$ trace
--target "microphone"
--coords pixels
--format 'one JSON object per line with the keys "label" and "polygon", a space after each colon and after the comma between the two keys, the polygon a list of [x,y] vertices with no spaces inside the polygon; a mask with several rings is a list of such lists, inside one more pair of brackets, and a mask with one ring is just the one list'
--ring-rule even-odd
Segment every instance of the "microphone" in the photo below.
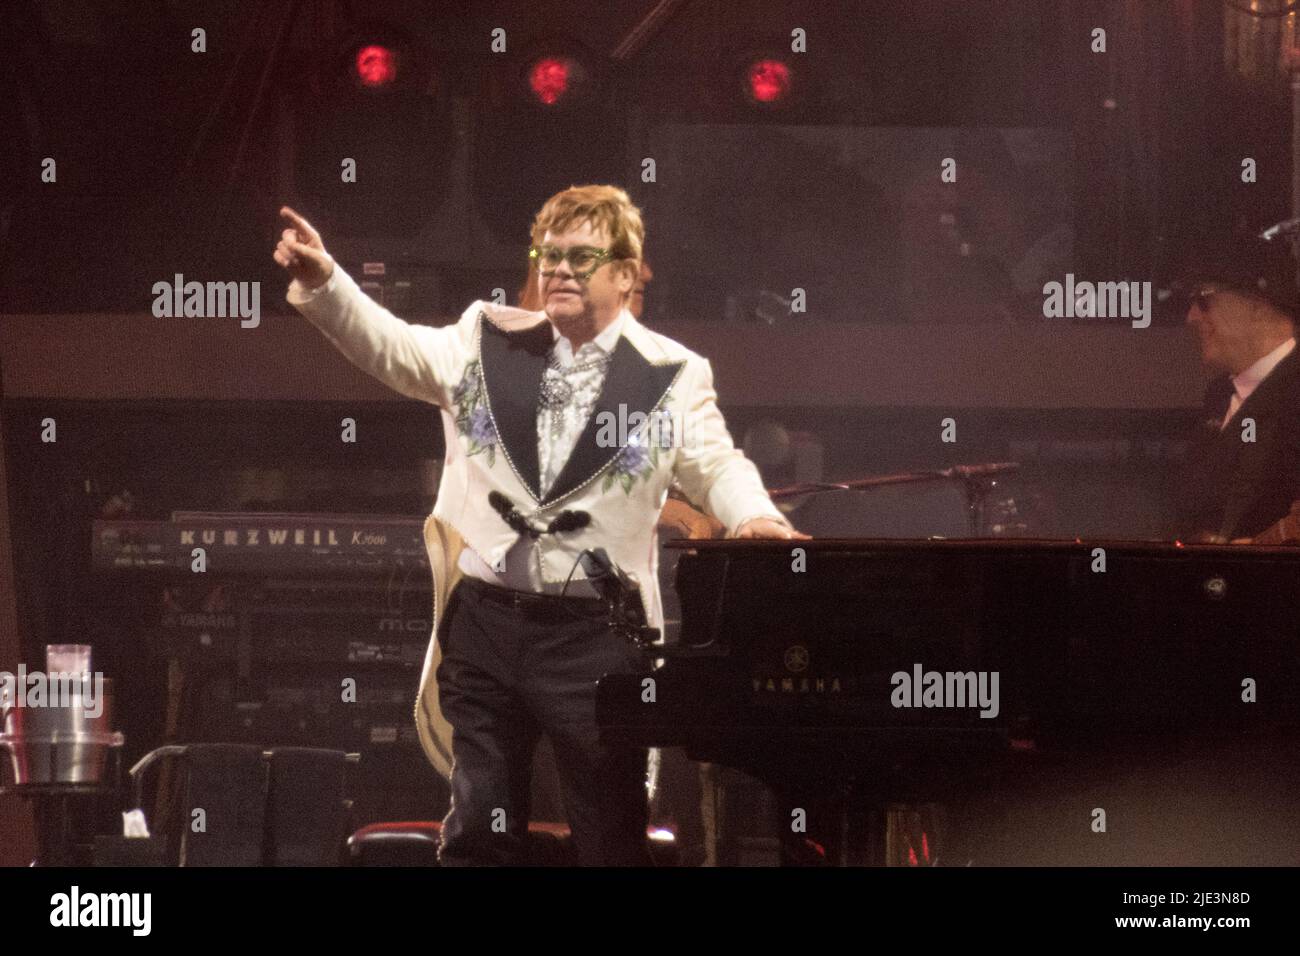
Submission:
{"label": "microphone", "polygon": [[489,493],[489,503],[512,529],[522,534],[526,534],[535,539],[541,534],[530,525],[523,516],[504,495],[494,490]]}
{"label": "microphone", "polygon": [[584,511],[574,511],[566,509],[559,513],[555,519],[551,521],[547,528],[546,533],[556,534],[579,530],[589,525],[591,520],[590,514]]}
{"label": "microphone", "polygon": [[637,585],[613,562],[604,548],[586,549],[580,557],[586,578],[601,592],[603,598],[611,604],[624,624],[634,629],[644,628],[646,623],[644,608]]}
{"label": "microphone", "polygon": [[618,580],[615,575],[614,565],[603,548],[587,550],[581,554],[580,559],[584,572],[591,583],[600,591],[602,598],[616,607],[621,598],[621,591]]}
{"label": "microphone", "polygon": [[633,591],[638,590],[632,581],[612,560],[604,548],[588,549],[584,554],[584,568],[590,576],[594,568],[596,573],[610,576],[615,581],[626,591]]}
{"label": "microphone", "polygon": [[584,551],[581,557],[584,569],[588,576],[592,577],[598,574],[614,574],[614,565],[607,552],[603,547]]}
{"label": "microphone", "polygon": [[494,490],[489,493],[488,499],[491,506],[512,529],[535,540],[544,534],[560,534],[578,530],[587,526],[591,519],[590,514],[584,511],[563,510],[543,529],[533,526],[505,495]]}

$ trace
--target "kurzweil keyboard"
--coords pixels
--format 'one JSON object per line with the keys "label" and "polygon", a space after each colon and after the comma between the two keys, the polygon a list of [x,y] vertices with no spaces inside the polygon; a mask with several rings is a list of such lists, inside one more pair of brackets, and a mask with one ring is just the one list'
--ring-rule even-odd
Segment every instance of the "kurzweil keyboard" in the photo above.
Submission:
{"label": "kurzweil keyboard", "polygon": [[188,512],[175,512],[169,520],[100,519],[93,522],[92,567],[101,570],[190,570],[198,558],[195,549],[202,549],[202,559],[209,573],[347,576],[374,576],[416,567],[429,568],[423,537],[424,517],[335,514]]}

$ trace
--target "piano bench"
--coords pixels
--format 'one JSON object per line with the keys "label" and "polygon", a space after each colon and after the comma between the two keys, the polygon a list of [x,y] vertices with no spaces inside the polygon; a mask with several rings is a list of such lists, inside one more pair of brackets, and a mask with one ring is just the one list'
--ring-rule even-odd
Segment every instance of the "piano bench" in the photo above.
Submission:
{"label": "piano bench", "polygon": [[[352,833],[347,842],[351,865],[368,867],[389,866],[436,866],[438,845],[441,829],[441,821],[414,821],[369,824]],[[577,863],[568,824],[531,821],[528,826],[528,866],[573,866]],[[673,839],[664,830],[649,828],[647,832],[647,846],[656,865],[675,865],[675,848]]]}

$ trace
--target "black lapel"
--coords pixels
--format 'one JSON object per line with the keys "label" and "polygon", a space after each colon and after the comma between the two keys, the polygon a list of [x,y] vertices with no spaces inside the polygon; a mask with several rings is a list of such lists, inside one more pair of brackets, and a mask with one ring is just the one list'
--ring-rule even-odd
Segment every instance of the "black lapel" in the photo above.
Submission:
{"label": "black lapel", "polygon": [[1212,381],[1207,388],[1205,400],[1203,406],[1206,416],[1207,429],[1206,436],[1216,435],[1219,431],[1219,427],[1230,405],[1232,397],[1235,393],[1230,376],[1222,375]]}
{"label": "black lapel", "polygon": [[1290,392],[1294,387],[1294,378],[1297,372],[1297,352],[1294,348],[1290,353],[1279,362],[1265,379],[1259,383],[1249,397],[1242,405],[1224,432],[1235,430],[1240,438],[1240,422],[1245,417],[1255,417],[1258,425],[1260,415],[1268,416],[1276,411],[1279,404]]}
{"label": "black lapel", "polygon": [[637,411],[650,415],[686,363],[680,362],[658,365],[650,363],[624,336],[620,336],[615,345],[600,396],[576,445],[548,494],[546,504],[562,498],[584,485],[603,470],[619,452],[619,447],[602,447],[596,442],[601,422],[612,416],[615,423],[626,421]]}
{"label": "black lapel", "polygon": [[[1207,484],[1219,485],[1226,479],[1233,463],[1241,452],[1240,427],[1241,408],[1223,428],[1218,427],[1235,393],[1230,380],[1225,378],[1226,394],[1221,402],[1216,395],[1211,414],[1207,418],[1207,438],[1201,450],[1202,466],[1218,479]],[[1221,488],[1214,487],[1212,493],[1218,500],[1222,500]]]}
{"label": "black lapel", "polygon": [[[1243,517],[1257,502],[1264,490],[1263,485],[1268,478],[1264,473],[1275,449],[1278,416],[1287,412],[1283,404],[1294,394],[1296,374],[1300,369],[1293,349],[1255,389],[1220,434],[1211,458],[1212,466],[1218,472],[1219,482],[1215,490],[1223,507],[1222,525],[1217,531],[1227,537],[1234,536]],[[1243,443],[1241,424],[1245,417],[1254,418],[1256,426],[1256,440],[1252,443]]]}
{"label": "black lapel", "polygon": [[1241,447],[1241,442],[1230,440],[1230,430],[1219,428],[1234,393],[1230,377],[1223,375],[1209,383],[1203,405],[1203,417],[1199,423],[1187,465],[1181,476],[1181,511],[1190,531],[1218,531],[1227,491]]}
{"label": "black lapel", "polygon": [[1225,376],[1215,380],[1209,388],[1206,403],[1205,439],[1200,450],[1202,458],[1208,462],[1212,469],[1221,469],[1226,463],[1238,459],[1246,445],[1241,440],[1241,424],[1244,418],[1251,417],[1256,420],[1257,428],[1263,428],[1268,420],[1278,409],[1279,404],[1294,390],[1296,377],[1300,370],[1297,360],[1297,351],[1292,350],[1255,389],[1221,430],[1217,424],[1226,412],[1234,392],[1230,378]]}
{"label": "black lapel", "polygon": [[539,466],[537,444],[537,402],[548,355],[554,340],[551,324],[544,320],[537,325],[519,332],[504,332],[483,315],[480,321],[480,361],[488,405],[503,453],[519,478],[535,499],[539,498]]}

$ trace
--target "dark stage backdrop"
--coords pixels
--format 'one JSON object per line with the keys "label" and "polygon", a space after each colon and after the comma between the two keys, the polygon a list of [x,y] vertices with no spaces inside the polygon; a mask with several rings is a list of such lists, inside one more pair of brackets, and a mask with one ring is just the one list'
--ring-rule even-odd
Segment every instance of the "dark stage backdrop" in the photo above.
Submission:
{"label": "dark stage backdrop", "polygon": [[[647,220],[654,227],[649,248],[657,276],[652,314],[676,318],[735,318],[756,313],[780,316],[793,287],[806,289],[809,317],[839,321],[892,322],[997,321],[1041,315],[1042,286],[1070,272],[1073,260],[1072,143],[1069,131],[1049,128],[939,128],[760,125],[656,125],[647,135],[647,154],[656,158],[659,182],[644,191]],[[939,178],[944,160],[952,160],[949,183]]]}

